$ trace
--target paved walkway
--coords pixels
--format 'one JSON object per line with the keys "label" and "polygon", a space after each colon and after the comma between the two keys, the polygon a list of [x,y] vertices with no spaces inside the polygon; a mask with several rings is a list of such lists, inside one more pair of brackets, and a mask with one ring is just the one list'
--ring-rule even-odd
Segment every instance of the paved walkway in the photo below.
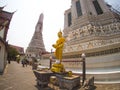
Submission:
{"label": "paved walkway", "polygon": [[11,64],[8,64],[3,75],[0,75],[0,90],[52,90],[48,87],[47,87],[44,89],[41,88],[36,85],[36,79],[32,71],[32,67],[31,66],[23,67],[21,66],[23,65],[16,63],[18,62],[11,62]]}
{"label": "paved walkway", "polygon": [[[0,90],[54,90],[48,87],[44,88],[40,88],[40,87],[36,85],[36,79],[33,73],[32,68],[31,66],[23,67],[21,66],[23,65],[16,63],[18,62],[11,62],[11,64],[8,64],[5,70],[5,73],[2,75],[0,75]],[[95,84],[95,89],[93,90],[120,90],[120,83],[116,84]],[[77,88],[79,89],[73,89],[76,90],[86,90],[82,88]],[[63,89],[58,89],[58,86],[57,89],[53,89],[56,90],[63,90]],[[67,90],[65,88],[64,90]]]}

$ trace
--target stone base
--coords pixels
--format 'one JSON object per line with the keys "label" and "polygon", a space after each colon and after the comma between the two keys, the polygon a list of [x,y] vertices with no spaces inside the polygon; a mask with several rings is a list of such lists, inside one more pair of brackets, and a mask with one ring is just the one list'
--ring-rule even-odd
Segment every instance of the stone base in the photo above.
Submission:
{"label": "stone base", "polygon": [[41,86],[39,87],[44,87],[48,86],[48,84],[50,81],[50,77],[53,73],[50,71],[41,71],[33,70],[34,73],[37,79],[37,85]]}
{"label": "stone base", "polygon": [[80,85],[80,76],[73,75],[70,77],[57,76],[59,85],[59,88],[65,88],[69,90],[71,90],[75,87],[81,86]]}

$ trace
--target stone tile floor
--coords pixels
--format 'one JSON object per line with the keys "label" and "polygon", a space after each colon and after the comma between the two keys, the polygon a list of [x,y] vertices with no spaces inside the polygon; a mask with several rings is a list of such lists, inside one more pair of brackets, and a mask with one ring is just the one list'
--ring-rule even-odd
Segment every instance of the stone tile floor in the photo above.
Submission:
{"label": "stone tile floor", "polygon": [[[9,63],[6,67],[5,71],[3,75],[0,75],[0,90],[67,90],[65,89],[59,89],[59,87],[55,86],[50,85],[52,84],[47,85],[50,87],[41,88],[38,86],[37,86],[36,82],[36,78],[33,73],[32,68],[31,66],[23,67],[22,66],[22,65],[17,63],[17,62],[12,61],[10,65]],[[92,90],[120,90],[120,83],[116,84],[95,84],[95,88]],[[74,90],[86,90],[83,88],[74,88]]]}

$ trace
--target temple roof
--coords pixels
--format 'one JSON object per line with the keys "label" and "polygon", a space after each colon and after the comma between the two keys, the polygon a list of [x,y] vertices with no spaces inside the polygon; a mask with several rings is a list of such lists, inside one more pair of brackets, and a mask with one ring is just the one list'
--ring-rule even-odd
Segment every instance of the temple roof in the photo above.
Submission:
{"label": "temple roof", "polygon": [[5,7],[3,6],[4,7],[0,7],[0,11],[1,10]]}
{"label": "temple roof", "polygon": [[19,54],[24,54],[24,48],[19,46],[11,45],[10,46],[14,48],[18,51]]}
{"label": "temple roof", "polygon": [[11,12],[13,13],[5,11],[2,9],[5,7],[0,7],[0,24],[1,30],[4,26],[5,28],[4,38],[2,39],[6,40],[7,34],[9,28],[10,22],[14,13],[15,12]]}
{"label": "temple roof", "polygon": [[7,20],[11,21],[9,20],[11,20],[14,13],[7,12],[2,10],[1,12],[0,10],[0,25],[1,25]]}

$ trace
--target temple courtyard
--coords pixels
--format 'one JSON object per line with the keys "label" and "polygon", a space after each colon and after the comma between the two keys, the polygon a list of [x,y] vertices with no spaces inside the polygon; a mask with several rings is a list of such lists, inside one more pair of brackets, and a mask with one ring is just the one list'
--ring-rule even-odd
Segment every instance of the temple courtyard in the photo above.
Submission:
{"label": "temple courtyard", "polygon": [[[31,66],[24,67],[23,68],[21,63],[18,64],[17,62],[15,62],[13,61],[9,64],[8,64],[3,75],[0,75],[0,90],[68,90],[66,89],[59,89],[59,87],[55,86],[54,87],[49,84],[48,87],[42,88],[39,87],[36,82],[36,77],[35,77]],[[120,90],[120,83],[116,84],[95,84],[94,90]],[[86,90],[83,88],[81,88],[77,87],[79,88],[74,88],[74,90]]]}

